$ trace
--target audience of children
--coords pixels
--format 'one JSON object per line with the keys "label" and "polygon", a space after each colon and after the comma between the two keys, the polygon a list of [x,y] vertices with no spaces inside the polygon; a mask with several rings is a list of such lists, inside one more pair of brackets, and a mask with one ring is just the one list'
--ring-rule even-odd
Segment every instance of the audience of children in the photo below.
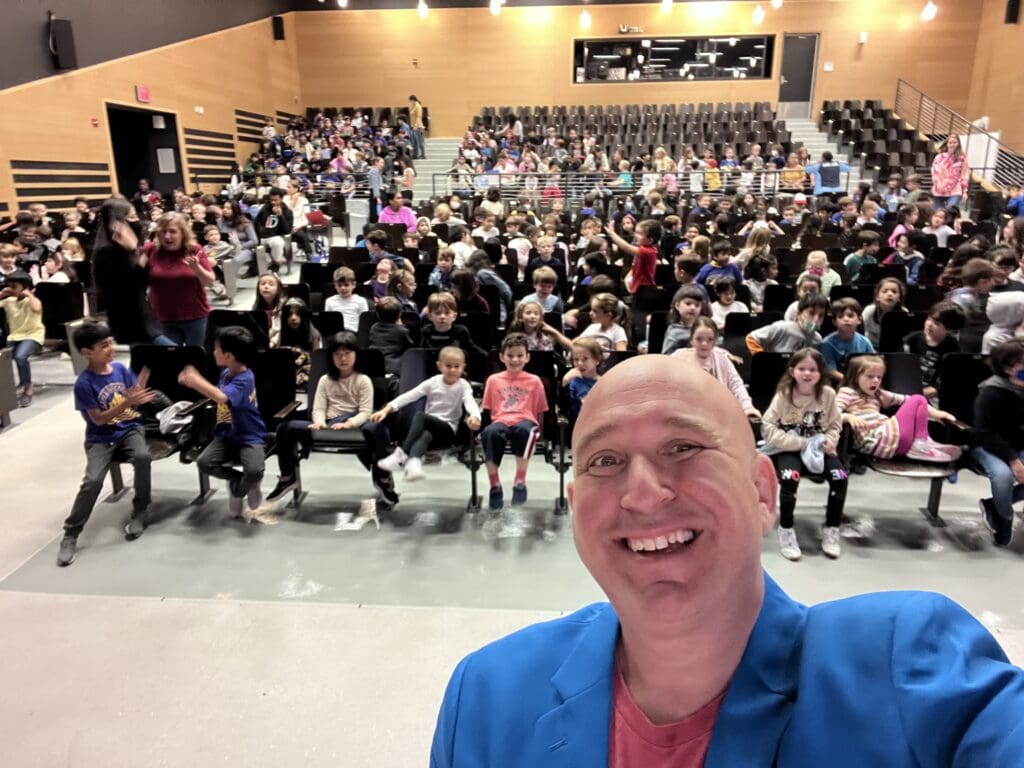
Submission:
{"label": "audience of children", "polygon": [[846,371],[846,362],[851,355],[862,354],[874,354],[876,350],[871,341],[858,331],[862,318],[862,309],[860,303],[851,296],[832,302],[832,315],[836,330],[824,338],[820,347],[820,351],[825,362],[827,377],[837,385],[842,381]]}
{"label": "audience of children", "polygon": [[697,317],[693,323],[688,347],[678,349],[670,355],[688,364],[696,365],[726,386],[737,400],[747,415],[758,420],[762,414],[753,406],[749,393],[728,352],[718,345],[720,335],[718,324],[708,317]]}
{"label": "audience of children", "polygon": [[873,346],[877,349],[880,343],[882,317],[889,312],[895,312],[910,313],[903,304],[906,290],[904,283],[895,278],[884,278],[876,284],[874,292],[874,301],[864,309],[862,318],[864,329],[864,334]]}

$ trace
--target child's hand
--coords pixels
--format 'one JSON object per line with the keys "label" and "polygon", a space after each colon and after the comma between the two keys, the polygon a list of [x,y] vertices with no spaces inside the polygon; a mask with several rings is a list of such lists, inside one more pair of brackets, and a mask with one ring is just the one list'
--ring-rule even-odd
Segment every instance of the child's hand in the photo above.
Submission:
{"label": "child's hand", "polygon": [[469,416],[466,421],[467,426],[470,430],[475,432],[479,430],[481,425],[481,421],[479,417],[473,416]]}
{"label": "child's hand", "polygon": [[762,415],[760,411],[751,405],[749,408],[744,409],[744,413],[751,419],[760,420]]}
{"label": "child's hand", "polygon": [[956,417],[952,414],[948,412],[939,410],[935,412],[935,419],[941,421],[952,423],[956,421]]}
{"label": "child's hand", "polygon": [[125,391],[125,401],[131,406],[141,405],[152,401],[156,394],[153,390],[135,385]]}
{"label": "child's hand", "polygon": [[178,383],[184,386],[191,387],[196,380],[200,375],[196,368],[191,365],[186,365],[184,369],[179,374],[178,379]]}
{"label": "child's hand", "polygon": [[371,414],[369,420],[373,423],[379,423],[385,419],[389,413],[389,409],[383,408]]}
{"label": "child's hand", "polygon": [[868,430],[869,426],[867,421],[859,417],[851,415],[846,415],[844,418],[847,424],[849,424],[856,432],[861,433]]}
{"label": "child's hand", "polygon": [[325,424],[318,422],[314,422],[308,426],[311,431],[318,431],[325,428],[326,426]]}
{"label": "child's hand", "polygon": [[825,455],[834,456],[836,455],[836,447],[834,443],[829,440],[825,440],[822,445],[822,450]]}
{"label": "child's hand", "polygon": [[339,423],[332,424],[329,429],[335,430],[339,430],[348,429],[352,426],[349,419]]}

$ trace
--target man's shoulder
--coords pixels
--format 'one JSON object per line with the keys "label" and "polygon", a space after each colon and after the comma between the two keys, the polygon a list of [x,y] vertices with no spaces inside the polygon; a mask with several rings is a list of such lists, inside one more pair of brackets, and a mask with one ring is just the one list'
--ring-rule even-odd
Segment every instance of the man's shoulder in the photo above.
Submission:
{"label": "man's shoulder", "polygon": [[546,681],[557,669],[587,631],[602,619],[611,619],[615,616],[610,603],[603,602],[589,605],[569,615],[548,621],[532,624],[486,645],[469,655],[463,662],[481,678],[490,681],[506,680],[513,685],[532,678],[523,676],[527,670],[537,674],[550,670],[549,674],[541,679]]}
{"label": "man's shoulder", "polygon": [[876,634],[883,632],[891,634],[893,626],[904,619],[927,621],[930,616],[937,614],[959,613],[968,615],[958,604],[943,595],[931,592],[907,590],[863,594],[809,606],[805,628],[805,641],[813,644],[815,636],[826,635],[850,649],[860,647],[862,637],[873,636],[876,641],[863,650],[873,655],[878,652],[877,640],[888,635]]}

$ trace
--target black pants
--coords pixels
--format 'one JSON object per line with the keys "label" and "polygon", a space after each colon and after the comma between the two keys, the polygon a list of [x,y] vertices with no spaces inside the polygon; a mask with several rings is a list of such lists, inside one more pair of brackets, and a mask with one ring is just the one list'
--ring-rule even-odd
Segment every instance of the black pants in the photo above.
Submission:
{"label": "black pants", "polygon": [[409,430],[402,445],[403,451],[411,458],[422,458],[430,448],[441,449],[450,447],[455,443],[456,434],[446,422],[441,419],[422,412],[417,412],[412,419]]}
{"label": "black pants", "polygon": [[[780,486],[780,528],[793,528],[797,490],[801,473],[806,471],[798,452],[775,454],[771,457],[776,468]],[[826,526],[839,526],[844,508],[848,482],[846,470],[836,456],[825,455],[824,475],[829,486],[829,493],[826,506]]]}

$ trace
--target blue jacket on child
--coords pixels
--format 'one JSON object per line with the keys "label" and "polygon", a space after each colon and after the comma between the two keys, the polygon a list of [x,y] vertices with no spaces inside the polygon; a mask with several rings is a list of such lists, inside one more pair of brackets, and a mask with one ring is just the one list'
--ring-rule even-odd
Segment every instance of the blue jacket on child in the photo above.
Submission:
{"label": "blue jacket on child", "polygon": [[[920,592],[878,593],[807,607],[792,600],[766,574],[764,604],[722,703],[705,763],[708,768],[817,768],[824,765],[834,768],[953,766],[959,768],[1024,766],[1024,671],[1010,664],[994,638],[962,608],[940,595]],[[442,705],[431,751],[431,768],[594,768],[607,765],[615,649],[619,633],[618,618],[609,603],[598,603],[558,620],[525,628],[468,656],[455,669]]]}

